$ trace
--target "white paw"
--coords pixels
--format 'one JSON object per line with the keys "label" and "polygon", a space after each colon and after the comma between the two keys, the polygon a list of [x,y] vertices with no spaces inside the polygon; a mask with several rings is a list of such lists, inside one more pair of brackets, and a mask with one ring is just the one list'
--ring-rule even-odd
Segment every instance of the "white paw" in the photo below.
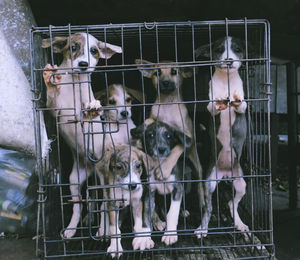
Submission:
{"label": "white paw", "polygon": [[165,232],[163,237],[162,238],[162,242],[163,242],[167,245],[171,245],[177,242],[178,240],[177,232]]}
{"label": "white paw", "polygon": [[[194,233],[197,237],[199,239],[202,237],[206,237],[208,233],[208,230],[207,229],[204,229],[200,230],[196,230]],[[201,229],[201,227],[197,228],[200,229]]]}
{"label": "white paw", "polygon": [[140,250],[149,249],[153,248],[155,243],[154,242],[151,238],[152,237],[135,237],[132,242],[133,248],[135,250]]}
{"label": "white paw", "polygon": [[74,236],[76,232],[76,228],[72,229],[66,229],[64,232],[64,237],[66,238],[70,238]]}
{"label": "white paw", "polygon": [[112,258],[118,257],[116,258],[118,258],[122,255],[123,249],[120,242],[111,242],[111,243],[107,250],[107,253],[110,253]]}
{"label": "white paw", "polygon": [[94,118],[102,114],[101,105],[101,104],[99,100],[93,100],[93,101],[85,103],[84,106],[85,110],[88,110],[84,112],[84,115],[91,118]]}
{"label": "white paw", "polygon": [[236,222],[235,226],[237,230],[244,231],[249,231],[249,227],[246,225],[241,221],[237,223]]}

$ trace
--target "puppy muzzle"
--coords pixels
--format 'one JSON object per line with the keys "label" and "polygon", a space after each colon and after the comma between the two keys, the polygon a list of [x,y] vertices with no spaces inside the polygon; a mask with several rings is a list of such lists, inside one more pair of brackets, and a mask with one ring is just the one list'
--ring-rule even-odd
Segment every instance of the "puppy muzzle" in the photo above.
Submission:
{"label": "puppy muzzle", "polygon": [[159,88],[161,93],[164,94],[168,94],[173,92],[176,88],[176,86],[174,82],[169,80],[161,80],[163,81],[159,81]]}

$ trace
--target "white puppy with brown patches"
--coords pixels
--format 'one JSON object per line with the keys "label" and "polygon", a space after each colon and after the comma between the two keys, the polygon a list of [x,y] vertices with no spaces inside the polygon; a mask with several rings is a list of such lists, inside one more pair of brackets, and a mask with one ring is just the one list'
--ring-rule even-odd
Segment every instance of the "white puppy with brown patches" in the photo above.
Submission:
{"label": "white puppy with brown patches", "polygon": [[[247,123],[245,113],[247,106],[244,96],[243,83],[238,71],[241,65],[241,60],[245,55],[245,49],[242,41],[232,37],[225,37],[209,45],[202,46],[196,50],[196,55],[207,57],[219,62],[215,67],[215,71],[209,84],[209,103],[207,108],[211,115],[209,127],[212,148],[211,161],[206,176],[207,181],[205,187],[205,204],[204,213],[201,224],[195,232],[198,238],[207,235],[209,222],[212,210],[212,195],[217,185],[217,180],[224,178],[233,178],[233,184],[235,191],[235,196],[229,203],[230,212],[236,228],[241,231],[248,231],[248,226],[243,223],[238,214],[238,205],[246,191],[246,183],[242,177],[243,173],[240,163],[240,159],[247,132]],[[209,56],[212,52],[212,57]]]}
{"label": "white puppy with brown patches", "polygon": [[[86,33],[76,33],[68,37],[55,37],[51,40],[45,38],[42,43],[42,48],[50,48],[55,53],[61,53],[63,56],[63,62],[58,66],[46,65],[43,75],[45,83],[47,87],[47,105],[51,110],[52,114],[58,121],[60,133],[66,141],[72,151],[74,160],[72,171],[69,178],[72,200],[74,201],[72,218],[68,226],[64,232],[64,237],[70,238],[75,235],[77,226],[79,222],[81,209],[80,205],[81,197],[81,185],[92,172],[93,166],[86,158],[86,146],[88,135],[83,134],[88,132],[88,128],[91,123],[91,118],[98,123],[92,123],[94,132],[102,132],[102,126],[100,120],[100,102],[94,98],[90,83],[89,75],[97,64],[99,59],[109,59],[116,53],[122,53],[122,48],[114,45],[97,40],[94,36]],[[94,144],[90,145],[89,149],[89,153],[98,158],[102,156],[102,135],[96,133],[93,137]]]}

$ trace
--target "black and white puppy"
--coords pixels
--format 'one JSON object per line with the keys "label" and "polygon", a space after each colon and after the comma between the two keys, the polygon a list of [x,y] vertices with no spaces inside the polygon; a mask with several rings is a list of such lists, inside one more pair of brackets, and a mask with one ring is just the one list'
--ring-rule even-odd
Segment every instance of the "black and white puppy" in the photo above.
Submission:
{"label": "black and white puppy", "polygon": [[[185,135],[180,131],[176,131],[168,125],[159,121],[155,121],[149,125],[144,124],[135,129],[131,129],[132,138],[140,141],[144,151],[151,156],[155,165],[154,167],[160,167],[160,163],[170,155],[173,148],[179,144],[184,145],[187,150],[192,144],[191,138]],[[171,174],[168,179],[164,180],[165,181],[155,179],[155,174],[151,175],[153,178],[150,185],[153,192],[150,196],[155,196],[155,191],[161,195],[171,194],[171,203],[166,218],[166,225],[165,232],[161,240],[167,245],[173,244],[178,241],[177,228],[181,203],[184,191],[183,183],[179,181],[184,179],[184,172],[182,168],[181,160],[178,161],[172,170]],[[154,210],[152,218],[154,222],[157,221],[161,222],[156,212]],[[154,199],[150,197],[150,202],[154,204]],[[155,209],[155,205],[151,205],[151,209]],[[161,225],[161,223],[152,223],[155,225]]]}
{"label": "black and white puppy", "polygon": [[[215,67],[215,71],[209,83],[209,103],[207,108],[211,116],[209,126],[211,139],[212,151],[210,163],[206,176],[207,180],[205,187],[205,209],[201,224],[195,232],[198,238],[207,235],[212,209],[212,195],[219,180],[223,178],[233,178],[233,184],[235,191],[235,196],[229,203],[230,213],[234,220],[234,224],[237,229],[241,231],[248,231],[248,226],[243,223],[238,214],[238,205],[246,191],[246,184],[243,178],[243,172],[240,163],[240,159],[247,132],[247,124],[245,114],[247,104],[244,99],[243,83],[238,71],[241,65],[241,60],[245,55],[245,49],[242,41],[232,37],[226,37],[216,41],[210,45],[199,47],[196,51],[197,56],[202,56],[212,58],[212,60],[220,62]],[[212,57],[209,56],[212,52]]]}

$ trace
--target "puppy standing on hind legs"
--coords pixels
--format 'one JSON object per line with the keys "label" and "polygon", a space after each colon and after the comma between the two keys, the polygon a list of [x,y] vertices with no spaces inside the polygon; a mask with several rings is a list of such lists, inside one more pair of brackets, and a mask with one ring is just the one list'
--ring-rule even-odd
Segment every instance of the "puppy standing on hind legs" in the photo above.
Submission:
{"label": "puppy standing on hind legs", "polygon": [[[71,238],[75,235],[77,226],[80,220],[81,207],[76,201],[80,201],[81,185],[92,172],[92,163],[87,161],[85,148],[87,141],[87,137],[82,134],[88,131],[88,122],[81,125],[80,121],[82,109],[89,110],[84,114],[84,118],[88,120],[94,119],[100,122],[100,110],[101,106],[99,101],[95,100],[89,81],[89,75],[97,64],[99,59],[108,59],[116,53],[122,53],[122,48],[108,43],[101,42],[91,35],[86,33],[76,33],[68,37],[55,37],[51,40],[45,38],[42,43],[42,48],[47,48],[52,47],[54,53],[61,53],[63,56],[63,62],[58,66],[46,65],[43,75],[47,90],[47,107],[52,108],[51,112],[53,116],[59,118],[59,131],[71,149],[73,154],[74,161],[72,171],[70,175],[70,189],[73,202],[74,201],[72,217],[70,222],[63,235],[67,238]],[[94,135],[94,145],[90,145],[89,153],[93,154],[97,158],[101,157],[102,153],[102,135]],[[101,123],[93,123],[93,128],[95,132],[102,132],[102,127]]]}
{"label": "puppy standing on hind legs", "polygon": [[[192,140],[192,145],[187,151],[187,155],[194,167],[194,169],[197,173],[195,178],[202,181],[202,167],[197,153],[197,149],[193,134],[194,130],[193,122],[189,116],[187,108],[183,102],[182,93],[183,82],[185,78],[188,78],[192,76],[192,72],[184,68],[176,68],[171,65],[172,61],[164,61],[162,67],[158,69],[147,69],[152,63],[146,60],[135,59],[135,63],[145,68],[139,68],[139,69],[143,76],[152,79],[153,86],[157,89],[158,93],[159,93],[154,103],[163,103],[160,105],[152,105],[150,118],[145,121],[147,125],[151,124],[155,120],[163,122],[167,124],[171,127],[183,133]],[[169,155],[161,164],[155,172],[156,178],[159,180],[164,180],[169,178],[173,169],[182,153],[184,152],[184,146],[178,143],[172,150]],[[200,182],[198,186],[199,199],[201,206],[204,202],[204,199],[202,183]]]}
{"label": "puppy standing on hind legs", "polygon": [[241,65],[240,59],[243,59],[245,50],[241,40],[231,37],[225,37],[211,44],[200,47],[196,50],[196,55],[210,58],[210,49],[212,52],[212,60],[221,60],[220,64],[215,66],[215,71],[209,84],[209,102],[207,109],[211,115],[209,128],[211,137],[212,153],[210,162],[207,173],[207,177],[205,187],[205,206],[201,224],[195,232],[198,238],[207,235],[212,209],[212,195],[216,187],[218,181],[224,177],[233,178],[233,184],[235,191],[235,196],[229,203],[230,212],[236,228],[241,231],[245,231],[249,230],[248,226],[243,223],[239,216],[238,209],[238,204],[246,192],[246,184],[243,178],[243,172],[240,163],[240,159],[247,132],[247,124],[245,114],[247,104],[244,99],[243,83],[238,71]]}

